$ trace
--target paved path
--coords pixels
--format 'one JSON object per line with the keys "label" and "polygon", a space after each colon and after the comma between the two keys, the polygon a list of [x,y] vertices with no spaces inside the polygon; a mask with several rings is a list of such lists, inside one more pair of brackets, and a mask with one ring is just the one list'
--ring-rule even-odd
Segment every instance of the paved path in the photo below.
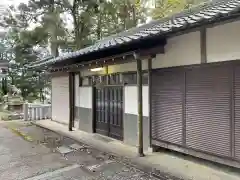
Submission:
{"label": "paved path", "polygon": [[[150,175],[140,171],[133,167],[127,166],[108,155],[99,151],[85,146],[81,144],[77,144],[72,140],[62,137],[49,131],[44,130],[38,127],[29,125],[22,125],[13,128],[5,123],[0,123],[0,179],[9,180],[103,180],[107,179],[112,180],[145,180],[149,179],[156,180],[158,179]],[[68,153],[62,154],[58,152],[59,146],[62,148],[61,152],[66,151]],[[165,176],[160,180],[172,179],[172,178]],[[75,150],[69,147],[75,144]],[[48,139],[55,139],[54,143]],[[18,129],[18,131],[14,131],[13,129]]]}

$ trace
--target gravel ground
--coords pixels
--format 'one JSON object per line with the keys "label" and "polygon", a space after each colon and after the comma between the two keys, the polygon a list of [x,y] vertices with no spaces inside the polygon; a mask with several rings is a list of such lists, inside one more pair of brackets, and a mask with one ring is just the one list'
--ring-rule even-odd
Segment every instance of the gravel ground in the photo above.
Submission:
{"label": "gravel ground", "polygon": [[136,167],[129,163],[128,159],[119,158],[109,154],[101,152],[86,145],[78,143],[71,139],[59,135],[55,133],[35,126],[29,123],[13,121],[15,122],[7,122],[1,123],[0,128],[0,179],[9,180],[65,180],[144,180],[158,180],[156,179],[165,180],[181,180],[159,172],[157,175],[141,171]]}

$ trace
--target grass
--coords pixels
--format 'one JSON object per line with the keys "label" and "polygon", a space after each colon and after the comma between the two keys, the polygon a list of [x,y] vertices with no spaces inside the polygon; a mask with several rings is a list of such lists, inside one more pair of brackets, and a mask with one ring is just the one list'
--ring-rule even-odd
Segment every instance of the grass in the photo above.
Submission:
{"label": "grass", "polygon": [[15,122],[11,121],[13,122],[8,122],[6,125],[8,129],[9,129],[15,134],[19,136],[25,140],[31,142],[33,142],[34,141],[32,137],[20,131],[19,127],[25,127],[32,126],[32,124],[31,123],[19,122],[13,121]]}
{"label": "grass", "polygon": [[30,136],[29,136],[26,134],[22,132],[18,129],[13,127],[8,127],[13,133],[21,137],[25,140],[31,142],[33,142],[33,138]]}

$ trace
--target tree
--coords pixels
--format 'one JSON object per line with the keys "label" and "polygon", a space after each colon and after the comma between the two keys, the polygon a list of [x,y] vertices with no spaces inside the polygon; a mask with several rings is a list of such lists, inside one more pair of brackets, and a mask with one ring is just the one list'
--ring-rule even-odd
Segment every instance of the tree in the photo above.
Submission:
{"label": "tree", "polygon": [[61,17],[60,17],[63,11],[62,9],[62,5],[61,1],[57,0],[30,0],[28,5],[28,9],[32,16],[35,21],[34,23],[39,25],[34,29],[33,34],[36,36],[40,36],[42,41],[46,44],[48,43],[50,46],[51,55],[55,57],[59,55],[59,49],[61,45],[65,43],[66,39],[66,28],[64,28],[65,25]]}
{"label": "tree", "polygon": [[36,37],[32,31],[28,30],[29,26],[29,22],[31,18],[30,14],[26,10],[26,6],[22,4],[17,8],[11,7],[11,10],[6,11],[9,13],[5,17],[1,24],[3,26],[8,27],[8,32],[4,42],[7,47],[8,51],[6,53],[8,54],[7,58],[10,64],[8,77],[10,81],[10,85],[11,83],[21,90],[22,95],[25,100],[29,97],[29,94],[33,94],[33,96],[37,97],[39,93],[40,85],[39,79],[40,75],[34,71],[28,71],[25,65],[38,60],[38,53],[35,49],[35,45],[41,41]]}
{"label": "tree", "polygon": [[120,24],[120,31],[129,29],[130,28],[135,27],[140,23],[144,23],[146,19],[146,11],[147,9],[142,6],[140,0],[112,0],[114,1],[110,1],[113,3],[114,9],[113,15],[115,16],[114,19],[115,19],[114,23],[119,26]]}
{"label": "tree", "polygon": [[72,40],[74,41],[75,49],[80,49],[93,43],[105,37],[136,26],[140,22],[146,21],[145,20],[144,8],[140,6],[139,1],[135,0],[97,0],[90,0],[86,1],[80,0],[74,0],[70,4],[68,0],[64,0],[64,6],[67,12],[71,15],[73,23],[73,27]]}
{"label": "tree", "polygon": [[[5,39],[5,35],[4,35],[0,37],[0,61],[8,61],[9,55],[10,55],[8,51],[8,47]],[[0,97],[1,97],[0,100],[2,100],[2,96],[7,94],[8,90],[7,85],[8,85],[7,80],[7,78],[2,76],[2,75],[4,72],[6,76],[7,71],[5,72],[1,71],[1,79],[0,77],[1,82]]]}
{"label": "tree", "polygon": [[200,4],[205,2],[207,1],[193,0],[156,0],[155,3],[155,8],[152,10],[151,15],[153,19],[158,19],[163,18],[170,15],[180,12],[184,10],[188,10],[192,7]]}
{"label": "tree", "polygon": [[145,22],[146,16],[145,8],[141,5],[140,0],[73,0],[71,4],[68,0],[29,0],[28,4],[21,4],[16,8],[12,6],[8,8],[3,17],[3,21],[0,22],[0,26],[4,27],[8,32],[7,41],[10,48],[12,56],[10,59],[9,77],[11,80],[10,82],[20,88],[25,99],[31,93],[38,95],[44,85],[40,80],[43,75],[26,69],[26,64],[39,60],[43,56],[39,56],[46,53],[40,52],[50,47],[50,54],[56,57],[62,52],[77,50],[88,46],[105,37],[119,32],[136,26],[140,23]]}

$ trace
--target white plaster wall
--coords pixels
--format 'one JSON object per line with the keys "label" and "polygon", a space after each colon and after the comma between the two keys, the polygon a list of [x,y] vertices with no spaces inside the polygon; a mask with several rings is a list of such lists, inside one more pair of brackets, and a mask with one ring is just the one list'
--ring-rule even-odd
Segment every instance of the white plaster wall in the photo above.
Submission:
{"label": "white plaster wall", "polygon": [[79,80],[79,75],[77,72],[75,75],[75,105],[76,107],[80,107],[80,95]]}
{"label": "white plaster wall", "polygon": [[149,87],[147,86],[143,86],[143,116],[144,116],[148,117],[149,115],[149,97],[148,99],[149,95]]}
{"label": "white plaster wall", "polygon": [[[135,86],[125,86],[124,89],[124,109],[125,113],[129,114],[138,115],[138,98],[137,87]],[[149,117],[149,109],[148,92],[148,86],[143,86],[143,116]]]}
{"label": "white plaster wall", "polygon": [[229,23],[222,25],[217,26],[212,28],[208,28],[207,31],[207,62],[211,62],[226,61],[240,59],[240,34],[239,36],[240,30],[240,21],[238,20],[239,21]]}
{"label": "white plaster wall", "polygon": [[153,60],[152,65],[153,69],[157,68],[161,68],[178,66],[196,64],[200,64],[201,60],[200,51],[200,32],[198,31],[174,37],[171,38],[167,40],[167,44],[165,47],[165,53],[163,54],[157,54],[155,59]]}
{"label": "white plaster wall", "polygon": [[92,87],[80,87],[79,90],[80,96],[79,107],[90,108],[92,108]]}

